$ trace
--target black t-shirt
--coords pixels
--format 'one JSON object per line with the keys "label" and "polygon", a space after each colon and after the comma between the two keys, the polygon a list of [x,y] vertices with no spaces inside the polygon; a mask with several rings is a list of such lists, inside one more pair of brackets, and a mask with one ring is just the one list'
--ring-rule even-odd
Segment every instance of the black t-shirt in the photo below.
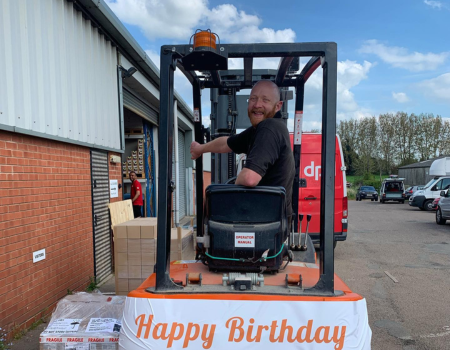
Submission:
{"label": "black t-shirt", "polygon": [[244,167],[254,171],[259,174],[262,178],[258,185],[265,186],[281,186],[285,188],[286,192],[286,204],[288,215],[292,214],[292,200],[293,182],[295,174],[295,169],[293,153],[290,144],[289,133],[285,124],[279,117],[279,111],[274,118],[265,119],[258,124],[256,128],[250,127],[239,134],[230,136],[227,141],[228,146],[237,154],[245,153],[247,155]]}

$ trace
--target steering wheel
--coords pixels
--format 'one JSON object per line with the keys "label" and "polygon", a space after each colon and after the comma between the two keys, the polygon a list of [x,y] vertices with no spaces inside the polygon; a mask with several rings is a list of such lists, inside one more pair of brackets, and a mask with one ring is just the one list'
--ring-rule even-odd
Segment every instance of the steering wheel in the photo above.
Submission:
{"label": "steering wheel", "polygon": [[224,183],[227,184],[235,184],[235,182],[237,178],[236,176],[230,178]]}

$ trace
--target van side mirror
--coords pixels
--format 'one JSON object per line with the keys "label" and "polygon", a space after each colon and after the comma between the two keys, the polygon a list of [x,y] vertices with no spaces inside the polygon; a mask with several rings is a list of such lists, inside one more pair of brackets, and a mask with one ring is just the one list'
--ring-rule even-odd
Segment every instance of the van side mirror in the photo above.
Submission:
{"label": "van side mirror", "polygon": [[447,191],[443,190],[444,191],[440,191],[440,197],[446,197]]}

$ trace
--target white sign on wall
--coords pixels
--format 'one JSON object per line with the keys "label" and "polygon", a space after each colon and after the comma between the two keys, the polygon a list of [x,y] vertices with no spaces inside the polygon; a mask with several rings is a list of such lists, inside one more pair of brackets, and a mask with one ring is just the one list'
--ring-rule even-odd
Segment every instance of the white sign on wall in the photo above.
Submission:
{"label": "white sign on wall", "polygon": [[46,258],[45,249],[43,249],[33,252],[33,263],[35,263],[45,259]]}
{"label": "white sign on wall", "polygon": [[117,198],[118,196],[118,180],[110,180],[110,198]]}

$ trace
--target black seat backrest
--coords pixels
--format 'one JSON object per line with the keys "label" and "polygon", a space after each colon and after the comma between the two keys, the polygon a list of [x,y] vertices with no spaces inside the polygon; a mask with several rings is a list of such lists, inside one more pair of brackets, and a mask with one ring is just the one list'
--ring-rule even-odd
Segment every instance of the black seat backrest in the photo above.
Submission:
{"label": "black seat backrest", "polygon": [[[234,185],[209,185],[206,190],[205,213],[205,229],[210,237],[207,259],[209,268],[213,270],[242,271],[260,271],[263,267],[269,271],[277,271],[280,267],[287,252],[287,248],[284,243],[288,235],[288,228],[285,198],[286,194],[283,187],[269,187],[259,186],[252,188]],[[253,237],[244,242],[239,241],[243,234]],[[266,260],[260,260],[266,250],[271,258]]]}
{"label": "black seat backrest", "polygon": [[285,202],[286,192],[283,187],[259,186],[252,188],[235,185],[210,185],[206,190],[206,210],[205,215],[209,220],[226,223],[246,223],[250,224],[276,222],[281,222],[283,227],[287,227],[286,206]]}

